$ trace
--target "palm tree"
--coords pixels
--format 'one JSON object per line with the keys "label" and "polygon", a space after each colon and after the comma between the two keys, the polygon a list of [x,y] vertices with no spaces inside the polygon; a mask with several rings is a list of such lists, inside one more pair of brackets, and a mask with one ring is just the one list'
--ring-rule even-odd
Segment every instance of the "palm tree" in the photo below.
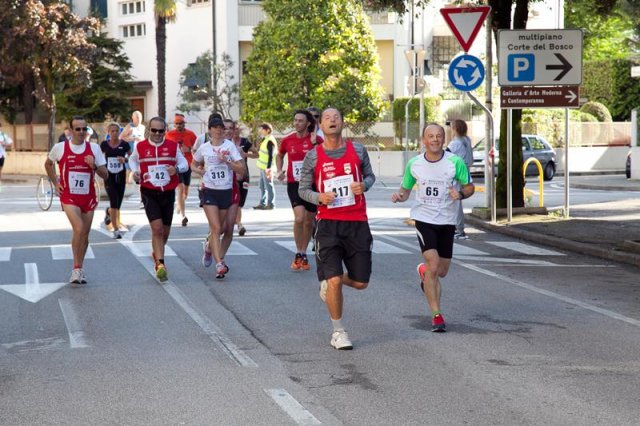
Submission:
{"label": "palm tree", "polygon": [[165,73],[166,63],[166,24],[175,21],[177,9],[175,0],[154,0],[154,12],[156,23],[156,32],[155,39],[156,43],[157,59],[158,98],[158,115],[164,118],[166,115],[166,77]]}

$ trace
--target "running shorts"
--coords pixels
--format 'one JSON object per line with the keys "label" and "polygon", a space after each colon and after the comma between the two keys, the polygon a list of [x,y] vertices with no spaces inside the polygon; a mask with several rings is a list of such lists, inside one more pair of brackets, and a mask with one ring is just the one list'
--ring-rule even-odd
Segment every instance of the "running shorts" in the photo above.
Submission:
{"label": "running shorts", "polygon": [[299,195],[298,188],[299,190],[299,182],[291,182],[287,184],[287,191],[288,195],[292,208],[299,206],[304,206],[306,211],[313,213],[317,213],[317,206],[302,199]]}
{"label": "running shorts", "polygon": [[141,187],[141,195],[146,214],[149,222],[160,219],[161,219],[164,226],[171,226],[172,222],[175,202],[175,190],[166,191],[162,191]]}
{"label": "running shorts", "polygon": [[202,189],[202,202],[204,206],[217,206],[219,209],[224,210],[228,209],[232,204],[232,189],[222,190],[218,190],[207,188]]}
{"label": "running shorts", "polygon": [[368,283],[371,275],[372,265],[372,247],[373,241],[368,222],[364,221],[352,221],[317,220],[315,236],[315,249],[317,269],[317,274],[319,281],[343,275],[343,262],[346,267],[349,278],[362,283]]}
{"label": "running shorts", "polygon": [[415,223],[417,235],[421,250],[423,253],[428,250],[435,249],[440,257],[446,259],[452,259],[453,245],[455,229],[455,225],[435,225],[422,222],[416,220]]}

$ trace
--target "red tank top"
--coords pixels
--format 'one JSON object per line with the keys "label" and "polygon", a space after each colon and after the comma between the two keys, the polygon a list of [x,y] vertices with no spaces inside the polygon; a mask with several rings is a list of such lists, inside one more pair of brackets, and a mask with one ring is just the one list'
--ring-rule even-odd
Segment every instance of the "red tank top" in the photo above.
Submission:
{"label": "red tank top", "polygon": [[359,182],[363,180],[360,160],[351,141],[347,139],[345,155],[338,159],[329,158],[321,145],[316,145],[317,160],[314,172],[314,180],[319,192],[335,192],[336,198],[331,205],[318,205],[317,218],[319,219],[349,221],[367,221],[366,204],[364,195],[353,195],[350,184],[354,182]]}
{"label": "red tank top", "polygon": [[73,142],[65,141],[64,150],[62,157],[59,161],[59,170],[60,182],[63,187],[63,191],[61,195],[61,200],[73,200],[73,204],[87,204],[96,198],[94,183],[94,172],[93,168],[85,163],[85,157],[93,154],[90,143],[84,142],[84,150],[81,154],[77,154],[72,151],[70,145]]}
{"label": "red tank top", "polygon": [[179,183],[179,177],[177,172],[172,176],[169,175],[168,166],[176,166],[177,162],[177,156],[178,144],[172,140],[166,139],[160,146],[155,146],[146,139],[136,143],[140,166],[141,186],[150,189],[162,191],[167,191],[174,190]]}

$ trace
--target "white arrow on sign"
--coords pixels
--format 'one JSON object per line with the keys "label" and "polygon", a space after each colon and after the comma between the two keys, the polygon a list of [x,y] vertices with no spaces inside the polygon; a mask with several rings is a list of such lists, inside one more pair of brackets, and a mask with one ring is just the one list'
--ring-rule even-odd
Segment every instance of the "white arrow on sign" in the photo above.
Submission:
{"label": "white arrow on sign", "polygon": [[577,96],[573,91],[569,90],[567,95],[563,96],[571,103],[574,102]]}
{"label": "white arrow on sign", "polygon": [[68,283],[40,283],[38,273],[37,264],[33,263],[24,263],[25,273],[25,284],[16,284],[0,285],[0,289],[1,289],[32,303],[36,303],[45,297],[65,286]]}

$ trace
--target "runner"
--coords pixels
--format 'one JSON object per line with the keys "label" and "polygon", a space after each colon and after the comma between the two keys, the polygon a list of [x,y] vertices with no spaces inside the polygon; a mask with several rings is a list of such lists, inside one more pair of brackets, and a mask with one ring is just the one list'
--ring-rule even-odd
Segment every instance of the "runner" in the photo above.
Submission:
{"label": "runner", "polygon": [[209,267],[212,262],[212,255],[216,262],[216,278],[221,279],[228,272],[228,268],[223,261],[220,238],[227,211],[232,204],[232,200],[234,181],[233,172],[240,176],[244,173],[244,165],[242,159],[233,142],[224,139],[224,121],[217,117],[212,117],[208,124],[210,141],[200,146],[194,155],[194,160],[192,166],[195,171],[203,176],[204,188],[202,192],[202,203],[209,225],[209,236],[203,247],[204,251],[202,262],[205,267]]}
{"label": "runner", "polygon": [[258,152],[252,142],[247,138],[241,137],[241,130],[239,122],[234,123],[235,128],[233,137],[233,141],[241,155],[243,156],[245,167],[245,175],[238,181],[240,184],[240,199],[239,208],[237,212],[235,223],[238,229],[238,236],[244,236],[246,232],[246,228],[242,224],[242,208],[244,207],[248,193],[250,179],[248,165],[248,158],[258,158]]}
{"label": "runner", "polygon": [[120,230],[120,210],[124,196],[126,185],[126,171],[124,166],[127,156],[131,154],[130,145],[126,142],[119,139],[120,129],[120,124],[111,122],[107,128],[107,132],[109,139],[102,142],[100,147],[106,158],[107,164],[107,168],[109,175],[107,180],[105,180],[105,189],[109,197],[110,202],[110,206],[107,210],[107,216],[109,220],[105,220],[106,225],[112,224],[113,230],[113,238],[118,239],[122,238],[122,234]]}
{"label": "runner", "polygon": [[[321,128],[325,136],[322,144],[318,145],[305,156],[299,187],[299,194],[301,198],[318,206],[316,239],[316,258],[318,279],[320,280],[320,297],[326,304],[334,327],[330,343],[335,349],[344,350],[353,349],[352,344],[342,324],[343,298],[342,289],[344,285],[360,290],[365,289],[368,285],[371,273],[371,250],[373,241],[368,222],[364,193],[374,184],[375,178],[366,149],[361,145],[342,138],[343,119],[341,114],[336,108],[328,108],[321,114]],[[318,186],[318,193],[311,187],[315,181]],[[348,272],[343,272],[343,262]]]}
{"label": "runner", "polygon": [[[85,136],[88,128],[86,120],[81,116],[74,116],[70,122],[72,137],[71,141],[57,142],[50,151],[44,166],[49,179],[55,183],[56,192],[60,199],[64,211],[72,227],[72,234],[71,245],[73,256],[73,267],[69,282],[75,285],[88,283],[83,268],[83,263],[89,242],[89,234],[94,214],[94,210],[97,204],[94,182],[96,173],[104,179],[108,178],[105,158],[97,144],[85,142]],[[59,168],[59,181],[53,167],[57,161]]]}
{"label": "runner", "polygon": [[182,218],[181,224],[184,228],[189,223],[186,214],[185,204],[188,197],[192,174],[190,166],[193,159],[192,150],[197,138],[196,134],[190,130],[185,128],[185,116],[177,112],[174,117],[174,123],[176,128],[167,133],[166,138],[172,140],[177,143],[190,168],[185,173],[179,173],[179,177],[180,183],[177,188],[177,209]]}
{"label": "runner", "polygon": [[149,138],[137,143],[131,156],[129,162],[135,181],[140,183],[142,200],[151,230],[152,257],[155,263],[156,276],[161,283],[168,279],[168,275],[164,261],[165,246],[168,240],[171,228],[175,203],[175,190],[179,183],[178,173],[187,171],[188,165],[176,142],[165,138],[166,128],[166,121],[160,117],[154,117],[149,122]]}
{"label": "runner", "polygon": [[[292,270],[309,270],[310,268],[307,256],[307,250],[312,231],[314,217],[317,211],[316,205],[303,200],[299,195],[299,183],[304,159],[307,153],[314,148],[310,133],[315,130],[316,124],[312,114],[306,110],[299,110],[294,113],[294,119],[293,123],[295,132],[282,139],[276,159],[277,175],[278,180],[282,181],[286,177],[283,168],[284,156],[287,155],[287,168],[286,172],[287,186],[287,191],[294,214],[293,234],[296,246],[296,253],[293,261],[290,266]],[[318,137],[316,143],[322,143],[322,139]]]}
{"label": "runner", "polygon": [[446,332],[446,326],[440,310],[441,288],[440,278],[447,276],[452,257],[454,234],[459,212],[459,205],[462,200],[473,195],[475,188],[471,182],[467,167],[462,158],[443,150],[445,135],[444,127],[432,122],[423,129],[422,142],[427,152],[411,159],[407,165],[399,192],[392,194],[391,201],[395,203],[407,201],[413,187],[417,184],[416,202],[412,208],[410,216],[415,222],[418,239],[425,263],[418,264],[418,273],[420,277],[420,285],[425,295],[432,314],[432,332]]}

